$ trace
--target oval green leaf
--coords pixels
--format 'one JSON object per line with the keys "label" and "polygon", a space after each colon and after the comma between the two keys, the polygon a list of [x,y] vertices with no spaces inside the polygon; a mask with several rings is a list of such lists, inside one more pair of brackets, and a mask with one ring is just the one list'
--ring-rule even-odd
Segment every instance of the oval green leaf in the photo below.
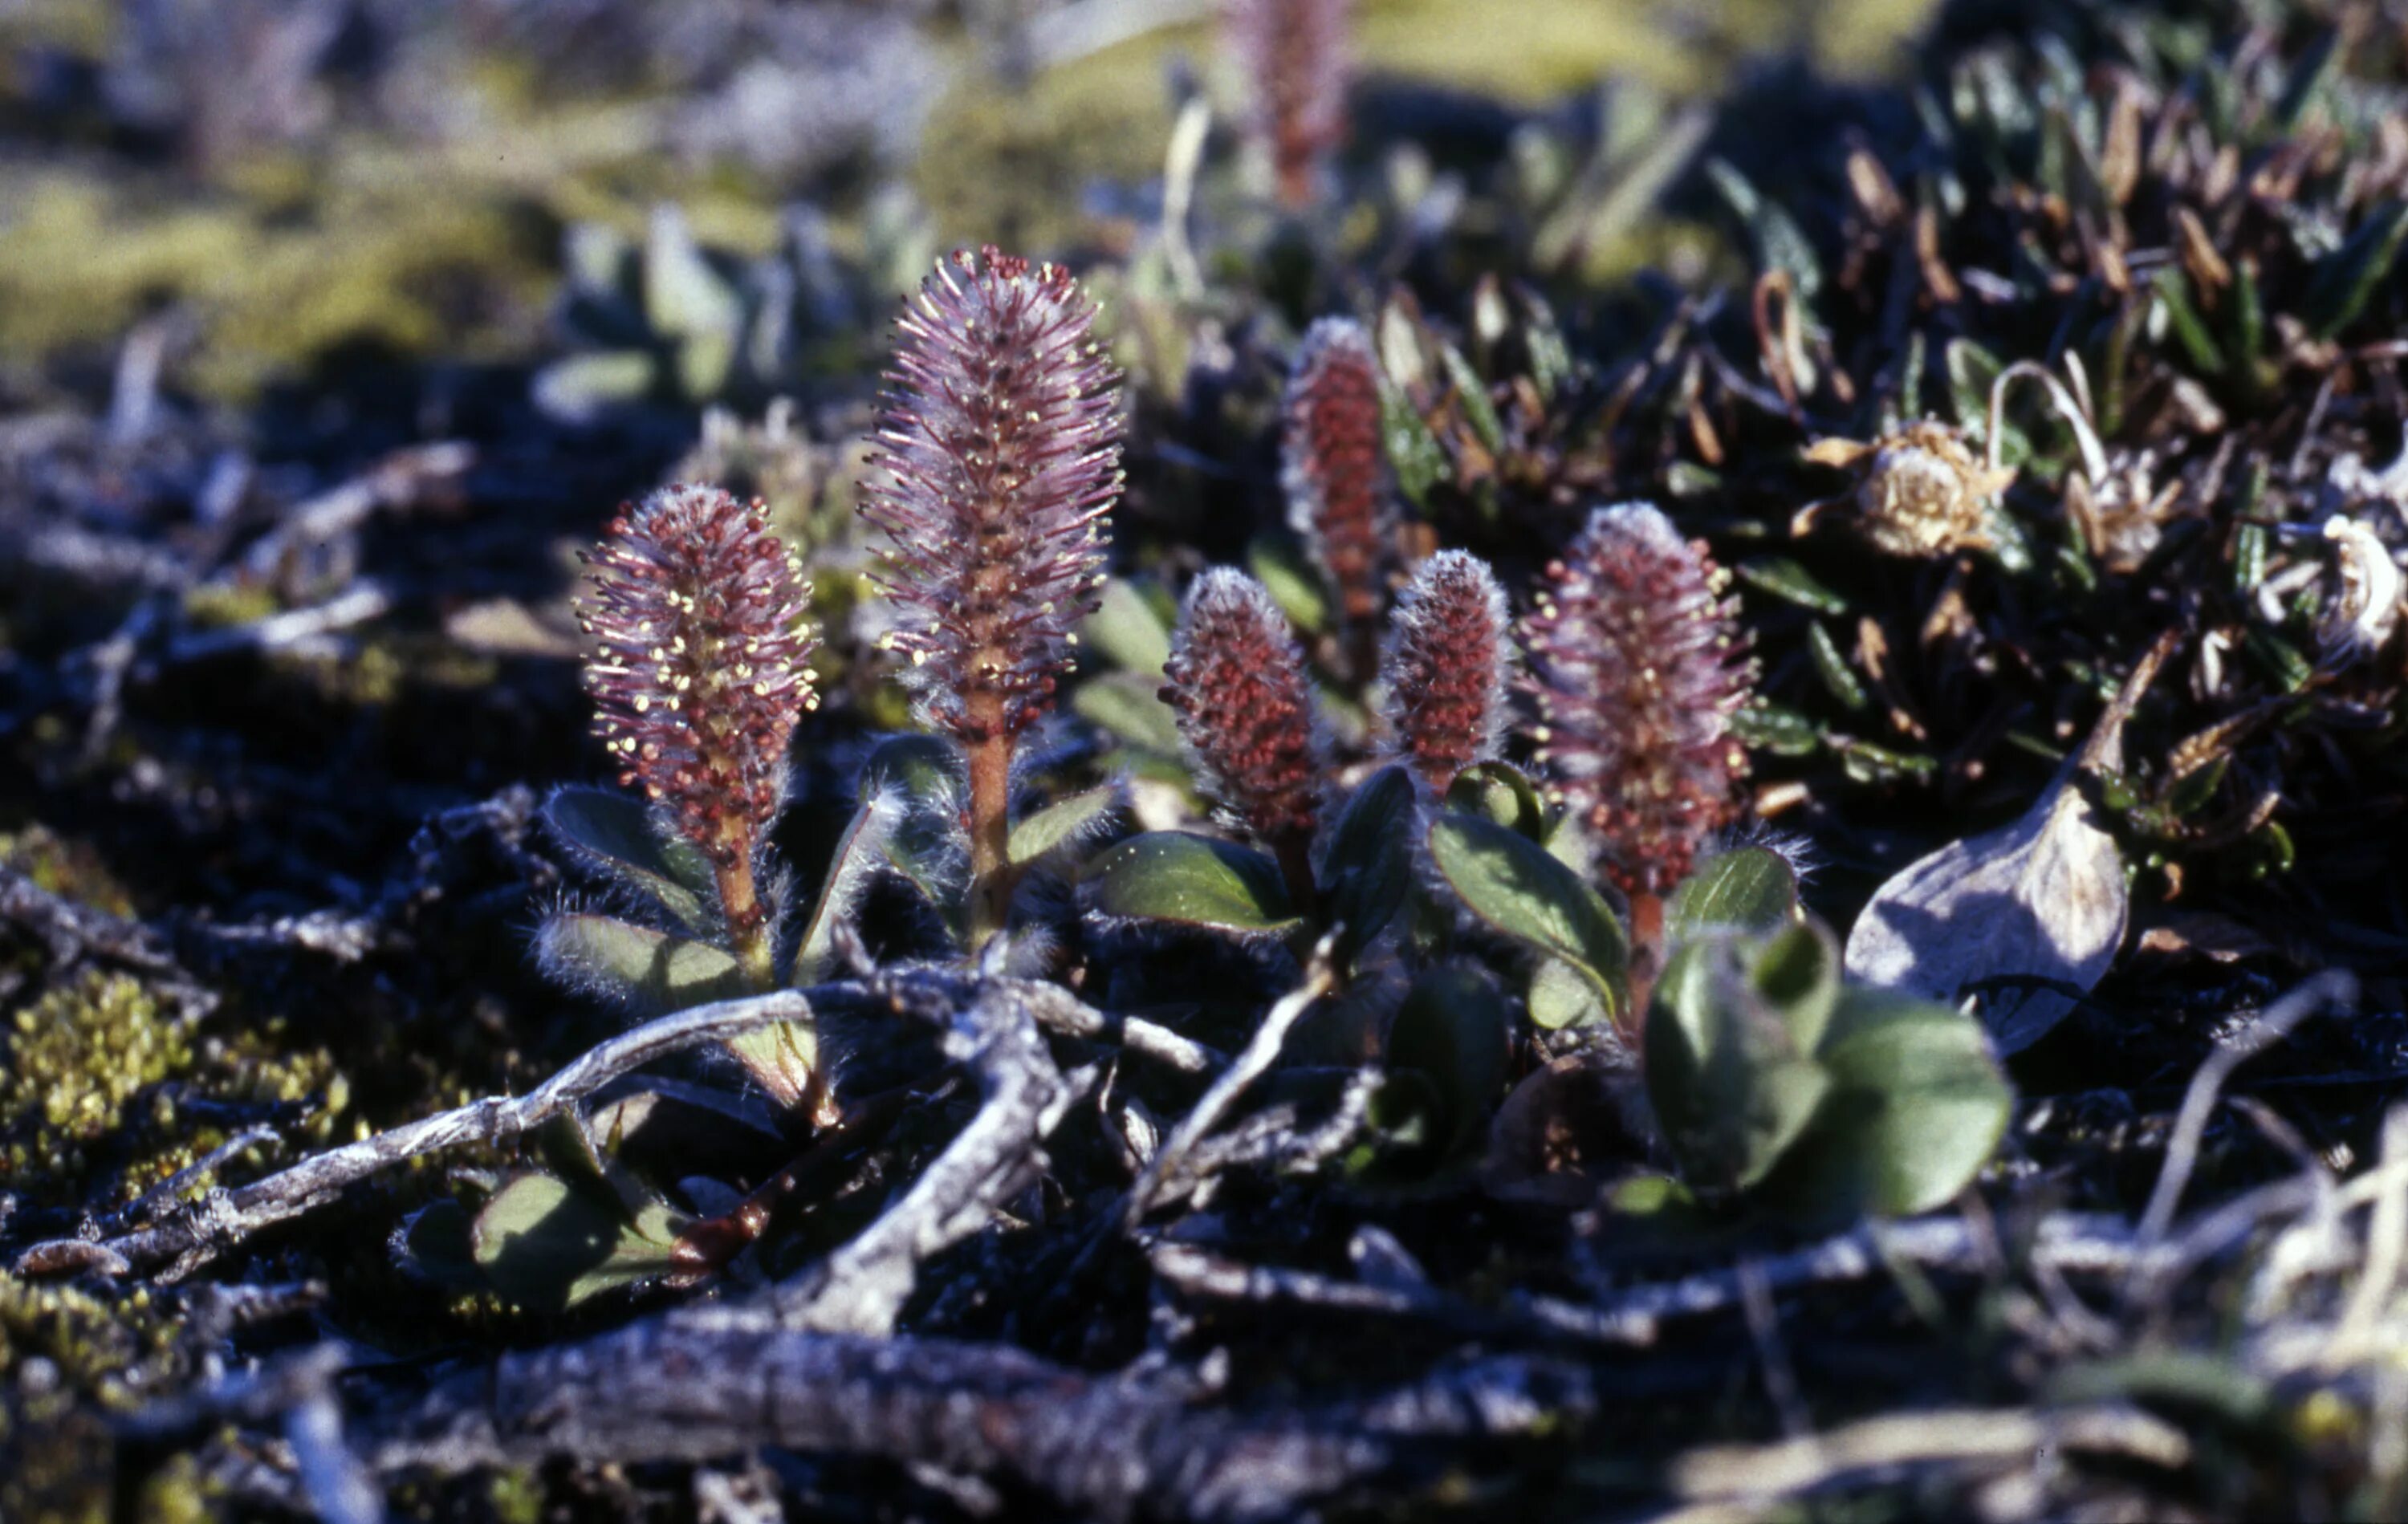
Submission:
{"label": "oval green leaf", "polygon": [[1845,992],[1815,1057],[1831,1086],[1828,1102],[1765,1185],[1765,1200],[1787,1218],[1812,1224],[1843,1222],[1863,1215],[1903,1216],[1933,1209],[1952,1199],[1980,1172],[2002,1135],[2012,1111],[2013,1093],[1993,1060],[1979,1022],[1946,1006],[1894,993],[1857,988]]}
{"label": "oval green leaf", "polygon": [[1446,811],[1432,820],[1426,838],[1433,865],[1468,909],[1494,931],[1538,951],[1565,961],[1594,986],[1608,1016],[1618,1020],[1627,1007],[1627,951],[1623,930],[1603,900],[1574,871],[1515,831],[1484,819]]}
{"label": "oval green leaf", "polygon": [[1169,923],[1251,936],[1283,935],[1302,925],[1290,905],[1278,865],[1263,853],[1231,843],[1180,831],[1141,833],[1115,845],[1091,861],[1083,876],[1093,909],[1105,916]]}

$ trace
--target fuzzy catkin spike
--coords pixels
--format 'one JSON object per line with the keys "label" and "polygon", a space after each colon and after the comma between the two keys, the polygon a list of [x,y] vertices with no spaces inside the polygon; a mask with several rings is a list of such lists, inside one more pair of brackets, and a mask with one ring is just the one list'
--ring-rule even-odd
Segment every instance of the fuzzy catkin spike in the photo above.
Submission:
{"label": "fuzzy catkin spike", "polygon": [[1596,509],[1576,539],[1547,567],[1546,581],[1521,630],[1530,669],[1526,684],[1539,710],[1537,760],[1555,776],[1563,798],[1592,838],[1599,870],[1629,894],[1664,895],[1688,875],[1706,838],[1736,819],[1746,759],[1729,720],[1748,698],[1754,669],[1735,623],[1735,607],[1719,597],[1727,576],[1650,504],[1629,503]]}
{"label": "fuzzy catkin spike", "polygon": [[1505,597],[1487,563],[1465,551],[1445,549],[1424,561],[1398,601],[1382,671],[1386,719],[1395,750],[1434,791],[1442,794],[1463,768],[1498,757],[1514,666],[1512,629]]}
{"label": "fuzzy catkin spike", "polygon": [[800,564],[767,526],[758,505],[746,506],[717,488],[687,484],[662,489],[610,521],[606,541],[587,556],[591,588],[580,607],[580,624],[595,645],[582,676],[595,707],[595,730],[619,767],[622,784],[640,790],[711,862],[719,879],[723,912],[736,943],[757,942],[765,915],[753,890],[753,864],[784,796],[789,740],[799,715],[818,703],[808,662],[817,644],[807,619],[810,588]]}
{"label": "fuzzy catkin spike", "polygon": [[1275,851],[1295,884],[1316,830],[1326,760],[1304,657],[1270,593],[1252,577],[1229,568],[1213,568],[1197,579],[1185,599],[1160,696],[1171,706],[1203,787],[1233,821]]}
{"label": "fuzzy catkin spike", "polygon": [[1293,211],[1312,205],[1325,162],[1345,137],[1345,101],[1352,67],[1348,46],[1350,0],[1224,0],[1224,28],[1228,49],[1254,92],[1250,130],[1268,151],[1282,202]]}
{"label": "fuzzy catkin spike", "polygon": [[1095,607],[1106,563],[1105,517],[1122,486],[1119,377],[1091,334],[1096,310],[1066,269],[1003,254],[991,247],[942,260],[897,321],[901,337],[885,386],[860,513],[886,536],[884,585],[901,618],[885,644],[911,660],[908,679],[928,724],[971,747],[996,736],[1016,737],[1050,709],[1058,677],[1071,667],[1075,625]]}
{"label": "fuzzy catkin spike", "polygon": [[1395,519],[1385,477],[1377,363],[1369,336],[1360,323],[1349,319],[1323,319],[1312,324],[1301,341],[1284,395],[1282,445],[1283,478],[1291,526],[1310,549],[1336,594],[1343,619],[1358,627],[1376,620],[1385,600],[1385,582],[1395,534]]}

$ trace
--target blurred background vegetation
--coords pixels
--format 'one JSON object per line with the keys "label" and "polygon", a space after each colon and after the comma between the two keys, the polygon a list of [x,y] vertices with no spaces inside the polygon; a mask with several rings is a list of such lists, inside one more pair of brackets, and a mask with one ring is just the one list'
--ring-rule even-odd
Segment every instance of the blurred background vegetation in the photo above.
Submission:
{"label": "blurred background vegetation", "polygon": [[[703,245],[759,256],[793,235],[796,204],[838,255],[857,255],[876,216],[908,218],[929,248],[990,239],[1046,250],[1122,247],[1165,155],[1181,93],[1197,88],[1227,111],[1240,90],[1215,46],[1208,0],[825,0],[794,6],[727,0],[5,0],[0,8],[0,376],[98,368],[146,314],[177,313],[176,381],[202,398],[238,405],[334,361],[503,362],[538,350],[569,228],[588,223],[640,235],[655,206],[673,201]],[[1712,97],[1770,53],[1803,55],[1826,74],[1868,78],[1894,67],[1927,0],[1366,0],[1357,25],[1369,104],[1495,130],[1501,114],[1578,100],[1605,78],[1665,97]],[[1588,258],[1600,277],[1628,268],[1637,251],[1607,247]]]}

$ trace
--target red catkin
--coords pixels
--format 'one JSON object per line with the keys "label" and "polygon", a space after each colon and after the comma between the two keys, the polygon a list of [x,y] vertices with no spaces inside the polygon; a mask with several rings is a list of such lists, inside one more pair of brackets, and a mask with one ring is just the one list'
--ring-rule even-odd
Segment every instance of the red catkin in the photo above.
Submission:
{"label": "red catkin", "polygon": [[1720,597],[1727,577],[1698,544],[1684,541],[1662,513],[1648,504],[1630,503],[1595,509],[1583,531],[1546,570],[1545,582],[1521,629],[1530,672],[1525,684],[1538,709],[1537,758],[1591,839],[1598,869],[1627,893],[1661,896],[1687,876],[1708,836],[1736,820],[1747,760],[1729,721],[1749,696],[1754,669],[1735,623],[1735,606]]}
{"label": "red catkin", "polygon": [[1395,538],[1395,520],[1384,466],[1377,363],[1368,333],[1352,319],[1324,319],[1311,325],[1299,348],[1285,390],[1282,439],[1283,478],[1291,526],[1308,547],[1336,595],[1342,618],[1359,628],[1377,620],[1386,601],[1386,577]]}
{"label": "red catkin", "polygon": [[1234,823],[1274,851],[1296,887],[1310,885],[1309,850],[1317,824],[1326,762],[1303,656],[1269,592],[1252,577],[1230,568],[1213,568],[1197,579],[1185,599],[1160,696],[1174,711],[1202,787]]}
{"label": "red catkin", "polygon": [[1514,662],[1510,618],[1504,594],[1485,563],[1464,551],[1446,549],[1423,562],[1398,599],[1383,667],[1384,710],[1394,749],[1434,791],[1443,793],[1464,768],[1498,756]]}

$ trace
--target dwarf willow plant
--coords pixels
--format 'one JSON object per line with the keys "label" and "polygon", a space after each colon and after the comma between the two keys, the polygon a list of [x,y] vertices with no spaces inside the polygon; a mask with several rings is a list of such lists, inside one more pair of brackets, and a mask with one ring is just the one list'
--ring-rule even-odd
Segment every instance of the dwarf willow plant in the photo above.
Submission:
{"label": "dwarf willow plant", "polygon": [[[591,571],[580,622],[594,645],[582,676],[595,707],[595,731],[638,800],[593,789],[560,790],[546,814],[558,835],[622,890],[626,915],[567,909],[548,919],[538,938],[538,955],[553,976],[652,1012],[773,988],[779,980],[780,892],[767,838],[786,795],[788,743],[799,716],[817,703],[809,660],[817,643],[805,617],[811,587],[759,512],[716,488],[683,484],[656,492],[612,520],[604,544],[584,558]],[[780,1104],[796,1108],[816,1095],[810,1034],[781,1027],[736,1040],[733,1052]]]}
{"label": "dwarf willow plant", "polygon": [[905,676],[924,724],[960,748],[967,779],[969,936],[974,947],[1004,928],[1024,864],[1010,850],[1014,762],[1023,736],[1052,709],[1060,679],[1072,670],[1076,624],[1096,608],[1105,578],[1105,518],[1120,491],[1123,420],[1115,372],[1092,335],[1096,310],[1065,269],[1000,253],[991,246],[941,262],[897,321],[901,339],[888,379],[860,513],[885,537],[883,586],[899,620],[882,643],[909,659]]}

